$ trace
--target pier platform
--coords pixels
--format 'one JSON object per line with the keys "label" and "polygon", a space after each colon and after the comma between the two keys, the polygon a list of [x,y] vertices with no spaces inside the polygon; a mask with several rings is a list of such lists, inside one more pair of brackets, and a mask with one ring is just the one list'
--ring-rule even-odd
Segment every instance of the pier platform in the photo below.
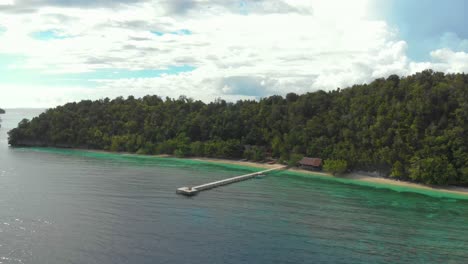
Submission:
{"label": "pier platform", "polygon": [[188,196],[192,196],[198,193],[198,192],[206,190],[225,185],[230,184],[236,182],[242,181],[258,176],[264,175],[265,173],[286,168],[286,166],[281,166],[258,172],[251,173],[234,177],[226,179],[208,183],[192,187],[182,187],[177,189],[175,193]]}

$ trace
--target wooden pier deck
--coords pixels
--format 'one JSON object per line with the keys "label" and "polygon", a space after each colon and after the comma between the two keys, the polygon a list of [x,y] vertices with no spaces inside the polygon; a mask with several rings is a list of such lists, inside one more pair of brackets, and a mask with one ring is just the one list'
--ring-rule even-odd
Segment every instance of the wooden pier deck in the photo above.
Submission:
{"label": "wooden pier deck", "polygon": [[281,167],[277,167],[262,171],[258,172],[251,173],[234,177],[226,179],[208,183],[192,187],[182,187],[177,189],[175,193],[185,195],[187,196],[191,196],[197,194],[198,192],[206,190],[225,185],[236,182],[242,181],[258,176],[265,174],[265,173],[286,168],[286,166],[279,166]]}

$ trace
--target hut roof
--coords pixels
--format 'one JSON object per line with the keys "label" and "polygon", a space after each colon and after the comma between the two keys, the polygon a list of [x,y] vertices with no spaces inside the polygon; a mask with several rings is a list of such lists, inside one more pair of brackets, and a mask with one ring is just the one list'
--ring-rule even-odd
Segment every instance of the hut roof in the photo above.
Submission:
{"label": "hut roof", "polygon": [[300,165],[310,166],[319,167],[322,165],[322,159],[318,158],[314,158],[304,157],[299,162]]}

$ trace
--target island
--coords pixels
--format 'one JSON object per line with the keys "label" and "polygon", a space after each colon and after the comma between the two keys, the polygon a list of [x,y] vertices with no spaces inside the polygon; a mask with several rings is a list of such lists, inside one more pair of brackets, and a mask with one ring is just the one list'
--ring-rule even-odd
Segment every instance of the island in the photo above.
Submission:
{"label": "island", "polygon": [[329,91],[316,91],[303,94],[289,93],[284,96],[275,95],[255,100],[242,100],[231,102],[220,99],[207,103],[182,96],[176,99],[151,95],[140,98],[133,97],[73,102],[49,110],[34,119],[21,121],[17,127],[9,132],[9,145],[14,146],[34,146],[89,149],[154,155],[167,154],[179,157],[203,157],[257,161],[270,161],[294,166],[305,157],[323,160],[323,169],[332,173],[339,173],[363,171],[390,178],[435,185],[449,185],[468,186],[468,74],[447,74],[427,70],[407,77],[392,76],[375,80],[367,84],[357,84],[351,87]]}
{"label": "island", "polygon": [[0,108],[0,114],[5,114],[6,112],[4,109]]}

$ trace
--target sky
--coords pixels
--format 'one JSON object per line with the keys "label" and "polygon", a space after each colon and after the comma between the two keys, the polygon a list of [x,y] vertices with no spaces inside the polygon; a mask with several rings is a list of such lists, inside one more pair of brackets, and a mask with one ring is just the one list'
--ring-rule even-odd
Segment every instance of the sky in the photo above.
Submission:
{"label": "sky", "polygon": [[51,107],[74,101],[132,95],[139,97],[149,94],[177,98],[181,95],[208,102],[218,98],[234,101],[241,99],[257,99],[271,95],[284,95],[290,92],[303,93],[319,90],[331,90],[369,82],[393,74],[405,76],[427,69],[449,73],[468,72],[468,0],[352,0],[128,0],[0,0],[0,108],[27,107]]}

